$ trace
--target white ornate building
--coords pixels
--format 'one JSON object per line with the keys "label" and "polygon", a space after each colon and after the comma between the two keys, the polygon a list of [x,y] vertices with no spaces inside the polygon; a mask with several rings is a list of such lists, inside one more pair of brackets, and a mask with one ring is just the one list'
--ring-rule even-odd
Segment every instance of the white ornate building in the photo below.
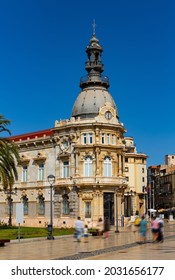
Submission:
{"label": "white ornate building", "polygon": [[[146,162],[147,156],[141,153],[137,153],[133,138],[131,137],[125,137],[125,129],[123,123],[120,122],[117,107],[109,91],[109,82],[108,78],[102,75],[103,70],[102,55],[102,48],[94,32],[86,51],[87,55],[86,70],[88,75],[80,79],[80,86],[81,90],[75,102],[70,119],[61,121],[55,121],[55,126],[51,129],[15,136],[11,138],[19,146],[21,161],[18,169],[19,179],[13,188],[17,187],[17,194],[12,195],[13,202],[12,217],[15,224],[15,211],[16,203],[24,202],[24,225],[39,226],[44,226],[49,223],[50,211],[50,187],[47,180],[47,176],[51,174],[55,175],[55,180],[53,196],[53,222],[54,226],[73,226],[78,215],[91,226],[95,225],[99,218],[109,216],[112,225],[116,223],[116,218],[120,220],[121,215],[129,216],[134,215],[137,209],[140,213],[145,213],[145,203],[144,199],[143,186],[146,186]],[[3,192],[1,185],[0,200],[0,220],[8,221],[9,201],[9,196]]]}

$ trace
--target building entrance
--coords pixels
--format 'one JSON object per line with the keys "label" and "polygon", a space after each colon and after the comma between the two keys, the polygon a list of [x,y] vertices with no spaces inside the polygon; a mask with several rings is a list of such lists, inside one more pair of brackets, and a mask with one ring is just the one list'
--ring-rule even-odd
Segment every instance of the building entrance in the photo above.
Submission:
{"label": "building entrance", "polygon": [[109,218],[111,226],[112,225],[114,225],[114,193],[104,193],[104,220],[107,216]]}

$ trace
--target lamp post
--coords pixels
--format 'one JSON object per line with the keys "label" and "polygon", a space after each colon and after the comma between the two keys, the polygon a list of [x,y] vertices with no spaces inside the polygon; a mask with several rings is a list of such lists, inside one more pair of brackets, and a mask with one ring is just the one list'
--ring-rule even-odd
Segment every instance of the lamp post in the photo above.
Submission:
{"label": "lamp post", "polygon": [[115,233],[119,233],[118,224],[118,196],[116,191],[116,228]]}
{"label": "lamp post", "polygon": [[136,194],[136,192],[132,190],[129,191],[124,195],[127,196],[128,210],[127,209],[128,215],[129,216],[133,216],[134,214],[134,204],[133,199]]}
{"label": "lamp post", "polygon": [[50,174],[47,178],[50,185],[50,224],[48,226],[48,235],[47,239],[49,240],[53,240],[54,239],[53,232],[53,216],[52,205],[53,207],[52,202],[52,195],[53,185],[55,182],[55,176],[51,174],[51,176]]}
{"label": "lamp post", "polygon": [[4,190],[4,194],[7,194],[8,196],[9,213],[9,217],[8,224],[10,226],[12,226],[12,195],[17,194],[17,188],[15,188],[13,192],[12,188],[11,190]]}
{"label": "lamp post", "polygon": [[122,193],[121,202],[121,227],[124,227],[124,218],[123,209],[124,197],[124,193]]}

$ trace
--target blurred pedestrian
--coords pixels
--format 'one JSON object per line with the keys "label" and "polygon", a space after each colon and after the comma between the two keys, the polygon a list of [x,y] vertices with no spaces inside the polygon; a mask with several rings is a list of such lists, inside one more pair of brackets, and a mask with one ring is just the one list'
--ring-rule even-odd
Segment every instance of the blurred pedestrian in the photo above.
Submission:
{"label": "blurred pedestrian", "polygon": [[151,228],[153,236],[153,242],[157,242],[158,241],[157,238],[158,240],[159,228],[158,219],[156,219],[156,216],[152,216],[151,221]]}
{"label": "blurred pedestrian", "polygon": [[144,215],[142,215],[139,227],[140,238],[140,242],[143,243],[147,242],[146,241],[147,229],[147,222]]}
{"label": "blurred pedestrian", "polygon": [[110,226],[110,222],[108,217],[106,217],[104,223],[104,238],[108,238],[109,236]]}
{"label": "blurred pedestrian", "polygon": [[84,228],[84,242],[88,242],[88,235],[89,237],[88,230],[88,225],[85,225]]}
{"label": "blurred pedestrian", "polygon": [[159,229],[157,241],[162,243],[164,240],[163,232],[164,230],[164,222],[161,216],[160,216],[158,220]]}
{"label": "blurred pedestrian", "polygon": [[76,222],[75,225],[75,232],[76,230],[75,236],[78,242],[82,241],[81,240],[83,229],[83,224],[80,217],[78,217]]}
{"label": "blurred pedestrian", "polygon": [[99,218],[97,226],[98,234],[99,237],[102,237],[103,235],[104,226],[102,218]]}

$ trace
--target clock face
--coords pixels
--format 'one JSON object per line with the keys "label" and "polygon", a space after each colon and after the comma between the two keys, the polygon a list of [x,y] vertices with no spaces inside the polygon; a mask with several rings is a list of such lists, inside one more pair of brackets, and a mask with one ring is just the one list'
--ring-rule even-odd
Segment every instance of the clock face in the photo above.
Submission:
{"label": "clock face", "polygon": [[112,113],[110,111],[106,111],[105,113],[105,117],[108,121],[109,120],[112,118]]}

